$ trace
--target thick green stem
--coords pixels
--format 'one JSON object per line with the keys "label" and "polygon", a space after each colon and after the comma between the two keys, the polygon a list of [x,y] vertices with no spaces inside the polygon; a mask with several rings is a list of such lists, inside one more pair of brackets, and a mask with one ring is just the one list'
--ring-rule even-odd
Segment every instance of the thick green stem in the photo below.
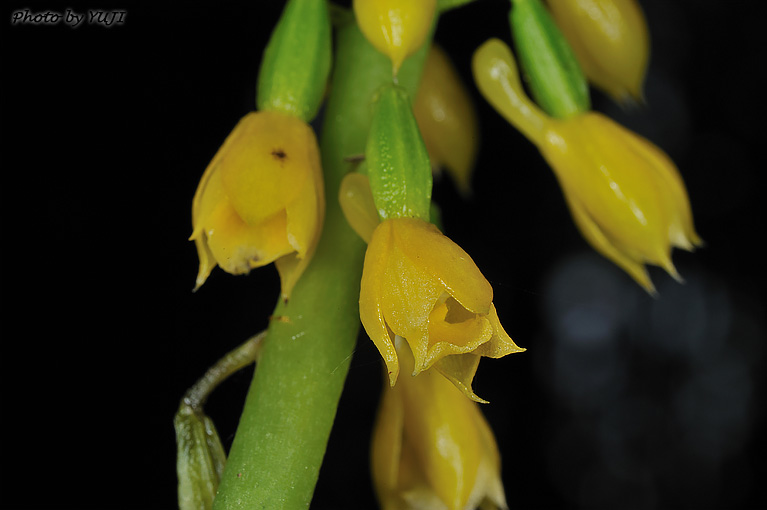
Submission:
{"label": "thick green stem", "polygon": [[[334,74],[326,111],[321,147],[327,199],[326,218],[322,237],[312,262],[294,289],[288,303],[278,303],[266,337],[214,505],[214,509],[300,509],[309,507],[359,328],[358,303],[364,244],[346,223],[337,201],[341,178],[353,167],[345,158],[364,151],[371,114],[371,97],[377,88],[391,79],[391,63],[369,45],[355,25],[339,29]],[[400,73],[400,83],[414,94],[426,52],[424,48],[406,62]]]}

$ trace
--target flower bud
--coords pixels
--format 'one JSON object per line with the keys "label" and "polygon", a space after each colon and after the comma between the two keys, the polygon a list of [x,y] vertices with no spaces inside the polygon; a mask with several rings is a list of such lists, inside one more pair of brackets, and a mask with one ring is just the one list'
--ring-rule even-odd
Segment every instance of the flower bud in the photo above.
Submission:
{"label": "flower bud", "polygon": [[430,158],[433,169],[445,167],[461,193],[467,195],[470,191],[470,181],[479,141],[477,118],[469,94],[445,52],[436,45],[432,45],[426,60],[421,80],[413,107],[413,111]]}
{"label": "flower bud", "polygon": [[424,42],[432,26],[436,5],[436,0],[354,0],[353,7],[360,29],[373,46],[391,59],[395,77],[404,59],[416,51]]}
{"label": "flower bud", "polygon": [[[396,386],[384,388],[372,441],[371,463],[374,485],[383,510],[448,509],[507,508],[500,473],[500,459],[495,439],[477,404],[469,400],[446,380],[431,369],[414,377],[403,377]],[[398,339],[397,351],[405,369],[410,370],[413,364],[413,357],[404,341]]]}
{"label": "flower bud", "polygon": [[255,268],[275,262],[282,281],[282,296],[286,299],[311,258],[318,242],[324,217],[325,201],[319,150],[312,128],[298,118],[274,111],[248,113],[237,125],[216,154],[203,175],[193,201],[192,220],[194,230],[190,239],[195,241],[200,262],[196,289],[202,285],[216,265],[233,274],[244,274]]}
{"label": "flower bud", "polygon": [[550,115],[559,118],[567,118],[590,109],[590,99],[586,80],[575,56],[567,41],[539,0],[513,0],[513,5],[510,15],[511,30],[521,67],[525,75],[533,97],[540,107]]}
{"label": "flower bud", "polygon": [[648,30],[643,13],[636,0],[548,0],[549,9],[557,24],[568,40],[588,80],[613,97],[616,102],[623,103],[632,98],[641,102],[642,96],[642,87],[648,63],[650,47]]}
{"label": "flower bud", "polygon": [[289,0],[265,50],[259,74],[257,100],[258,110],[273,110],[295,116],[307,122],[311,121],[315,116],[321,103],[331,65],[331,26],[326,2],[313,0]]}
{"label": "flower bud", "polygon": [[211,510],[226,460],[226,456],[217,432],[212,420],[204,414],[196,412],[189,406],[182,403],[174,419],[174,426],[176,434],[177,446],[178,501],[180,510]]}

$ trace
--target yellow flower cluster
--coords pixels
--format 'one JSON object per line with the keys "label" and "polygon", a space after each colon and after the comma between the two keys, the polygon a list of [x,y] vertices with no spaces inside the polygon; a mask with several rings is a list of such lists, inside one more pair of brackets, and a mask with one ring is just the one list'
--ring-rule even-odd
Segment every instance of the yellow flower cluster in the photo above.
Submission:
{"label": "yellow flower cluster", "polygon": [[[391,60],[393,82],[378,89],[362,173],[346,174],[337,197],[350,226],[368,243],[359,289],[359,319],[386,364],[386,382],[373,435],[371,456],[374,485],[384,510],[506,508],[497,443],[477,404],[486,402],[474,393],[472,385],[481,357],[498,358],[523,351],[504,330],[493,302],[493,288],[469,255],[432,224],[430,167],[447,167],[461,192],[467,195],[478,142],[477,122],[469,96],[444,52],[432,45],[413,108],[407,88],[395,85],[402,61],[422,47],[434,25],[437,0],[353,0],[355,20],[370,45],[359,39],[375,61],[377,49]],[[591,81],[617,99],[639,98],[650,49],[644,19],[634,0],[548,0],[549,10],[574,49],[572,53],[540,1],[513,2],[521,29],[515,42],[528,77],[546,52],[545,42],[557,42],[553,57],[530,83],[556,83],[558,75],[569,88],[553,87],[555,98],[561,90],[577,90],[575,108],[560,117],[532,90],[550,117],[525,95],[511,50],[499,40],[490,40],[474,54],[473,73],[481,94],[534,144],[556,175],[578,230],[595,249],[621,267],[651,294],[655,291],[644,264],[656,264],[679,278],[670,256],[673,248],[692,250],[703,243],[695,230],[686,188],[672,160],[652,143],[592,110],[579,64]],[[200,259],[196,290],[217,266],[234,275],[274,262],[282,282],[282,298],[286,301],[317,250],[326,208],[320,154],[314,132],[306,122],[319,109],[330,66],[330,22],[325,3],[290,1],[266,54],[258,111],[242,117],[206,168],[192,202],[192,237]],[[181,437],[202,446],[206,423],[189,422],[198,427]],[[316,22],[307,44],[297,36],[312,19]],[[190,481],[197,473],[183,466],[182,473]],[[204,496],[209,504],[216,487],[211,486]]]}

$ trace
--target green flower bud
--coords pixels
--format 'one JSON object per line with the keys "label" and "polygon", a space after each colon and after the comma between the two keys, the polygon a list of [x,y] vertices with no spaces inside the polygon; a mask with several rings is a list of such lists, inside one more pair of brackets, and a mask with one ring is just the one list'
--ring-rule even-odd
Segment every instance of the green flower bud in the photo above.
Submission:
{"label": "green flower bud", "polygon": [[543,110],[552,116],[559,118],[567,118],[590,109],[589,91],[586,79],[569,44],[545,8],[539,0],[512,0],[513,5],[510,15],[511,29],[520,66],[527,79],[533,97]]}
{"label": "green flower bud", "polygon": [[178,501],[180,510],[208,510],[212,508],[213,503],[226,460],[226,456],[217,432],[211,419],[200,412],[196,412],[192,407],[182,402],[174,420],[177,443]]}
{"label": "green flower bud", "polygon": [[326,2],[314,0],[289,0],[265,50],[259,74],[257,97],[257,106],[259,110],[275,110],[295,116],[307,122],[314,118],[321,104],[331,64],[331,24]]}
{"label": "green flower bud", "polygon": [[407,92],[403,88],[393,85],[387,85],[379,89],[366,148],[366,159],[370,181],[370,185],[377,211],[382,220],[412,216],[429,222],[432,182],[431,167],[428,155],[414,116]]}

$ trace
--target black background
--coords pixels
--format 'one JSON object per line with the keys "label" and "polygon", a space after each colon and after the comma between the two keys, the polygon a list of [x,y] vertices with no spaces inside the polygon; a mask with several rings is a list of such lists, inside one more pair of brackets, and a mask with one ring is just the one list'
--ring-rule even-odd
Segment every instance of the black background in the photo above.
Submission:
{"label": "black background", "polygon": [[[199,293],[191,294],[198,263],[190,235],[190,201],[205,166],[237,120],[254,107],[256,75],[262,52],[283,2],[193,4],[12,2],[3,6],[2,47],[2,322],[2,508],[173,508],[175,504],[175,449],[172,418],[181,394],[212,362],[266,324],[280,285],[271,266],[237,279],[217,270]],[[764,466],[764,314],[761,188],[763,128],[763,24],[756,14],[758,1],[643,0],[652,35],[653,53],[645,109],[623,112],[594,90],[593,105],[654,141],[674,158],[687,184],[697,227],[708,246],[694,254],[675,252],[674,260],[687,283],[681,286],[657,269],[650,271],[662,297],[652,300],[618,270],[593,253],[574,228],[555,179],[534,148],[490,109],[470,82],[470,55],[491,35],[508,41],[507,2],[486,0],[444,15],[436,35],[466,79],[482,121],[482,154],[474,177],[474,199],[460,199],[448,179],[435,183],[434,198],[442,205],[446,233],[471,254],[495,288],[495,302],[505,328],[528,353],[482,364],[474,389],[493,403],[483,408],[499,440],[507,498],[512,508],[756,508],[766,503],[758,475]],[[370,431],[380,388],[379,356],[363,334],[359,341],[315,495],[314,508],[370,508],[376,505],[367,472]],[[128,11],[121,26],[11,25],[12,12],[27,8],[34,12],[96,9]],[[214,394],[207,408],[229,446],[252,372],[251,368],[236,375]]]}

